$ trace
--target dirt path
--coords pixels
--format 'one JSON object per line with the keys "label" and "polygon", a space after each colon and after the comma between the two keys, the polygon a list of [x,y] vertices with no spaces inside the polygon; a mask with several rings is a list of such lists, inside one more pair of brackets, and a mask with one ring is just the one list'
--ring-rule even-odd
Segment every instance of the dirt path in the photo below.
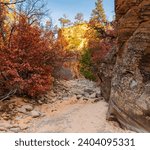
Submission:
{"label": "dirt path", "polygon": [[[49,132],[47,133],[54,132],[60,133],[68,132],[75,133],[82,132],[80,133],[90,132],[94,133],[109,132],[127,132],[119,127],[117,123],[113,122],[110,122],[106,121],[106,116],[108,105],[103,101],[99,101],[101,102],[93,103],[84,103],[80,102],[73,104],[68,104],[62,109],[60,109],[52,115],[51,113],[48,113],[41,119],[34,120],[32,123],[32,127],[27,130],[27,132]],[[42,110],[43,109],[47,110],[46,106],[43,106]]]}
{"label": "dirt path", "polygon": [[101,97],[100,89],[95,83],[88,80],[82,79],[78,79],[80,80],[59,81],[55,86],[46,96],[46,104],[44,98],[38,101],[39,104],[33,102],[33,101],[21,98],[15,97],[10,100],[0,103],[0,132],[49,132],[47,133],[56,132],[60,132],[62,133],[67,132],[71,133],[82,132],[90,132],[94,133],[107,132],[129,132],[131,131],[126,131],[120,128],[117,122],[111,122],[106,120],[106,117],[108,106],[103,97]]}

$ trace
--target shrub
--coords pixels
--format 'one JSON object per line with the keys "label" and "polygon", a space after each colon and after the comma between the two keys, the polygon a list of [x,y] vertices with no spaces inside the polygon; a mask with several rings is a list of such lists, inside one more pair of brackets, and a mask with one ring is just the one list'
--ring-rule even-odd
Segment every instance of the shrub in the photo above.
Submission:
{"label": "shrub", "polygon": [[52,84],[53,80],[52,73],[55,66],[59,65],[58,61],[60,53],[59,54],[57,43],[54,42],[53,39],[48,38],[52,33],[51,31],[47,32],[45,32],[37,25],[32,26],[28,24],[25,18],[21,18],[16,26],[15,24],[15,30],[11,37],[9,45],[6,45],[2,47],[0,47],[0,57],[1,55],[0,64],[0,82],[1,80],[0,88],[4,90],[3,91],[4,93],[9,91],[12,89],[17,88],[17,94],[22,95],[26,95],[33,98],[37,97],[47,92]]}
{"label": "shrub", "polygon": [[82,55],[81,54],[80,65],[81,63],[80,70],[81,73],[85,78],[95,81],[96,79],[92,71],[92,63],[91,56],[91,52],[88,48],[87,51],[86,49]]}

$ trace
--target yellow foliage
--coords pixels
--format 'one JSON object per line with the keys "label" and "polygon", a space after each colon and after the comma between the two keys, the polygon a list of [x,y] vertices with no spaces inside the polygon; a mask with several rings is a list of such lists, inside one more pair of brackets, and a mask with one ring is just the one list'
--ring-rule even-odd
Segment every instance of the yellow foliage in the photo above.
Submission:
{"label": "yellow foliage", "polygon": [[88,41],[86,37],[85,36],[85,35],[89,28],[87,24],[85,23],[81,24],[78,24],[70,27],[64,28],[61,29],[61,35],[58,35],[64,38],[67,44],[64,48],[64,50],[71,51],[79,51],[79,52],[83,50],[83,49],[87,47],[88,43]]}

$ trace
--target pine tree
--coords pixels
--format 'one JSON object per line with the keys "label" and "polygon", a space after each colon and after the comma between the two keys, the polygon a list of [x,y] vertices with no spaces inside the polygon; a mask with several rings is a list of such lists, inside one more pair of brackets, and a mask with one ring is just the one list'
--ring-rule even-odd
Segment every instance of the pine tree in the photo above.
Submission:
{"label": "pine tree", "polygon": [[100,0],[97,0],[97,2],[95,4],[95,9],[93,9],[91,16],[91,20],[97,21],[100,22],[101,21],[102,22],[106,22],[106,17],[102,2],[104,1]]}

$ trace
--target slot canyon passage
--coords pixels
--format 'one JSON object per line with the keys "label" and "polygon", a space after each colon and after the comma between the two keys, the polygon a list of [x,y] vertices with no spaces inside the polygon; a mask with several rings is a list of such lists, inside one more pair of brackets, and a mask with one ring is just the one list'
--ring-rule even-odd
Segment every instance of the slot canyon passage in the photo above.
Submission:
{"label": "slot canyon passage", "polygon": [[47,104],[39,101],[38,105],[33,101],[28,101],[27,99],[15,97],[7,101],[0,101],[0,113],[1,117],[0,122],[0,132],[68,132],[91,132],[95,133],[102,132],[150,132],[150,0],[115,0],[115,7],[117,27],[117,48],[110,52],[100,65],[98,73],[101,79],[100,87],[96,83],[83,78],[79,79],[74,79],[67,81],[59,81],[56,85],[54,89],[47,94]]}

